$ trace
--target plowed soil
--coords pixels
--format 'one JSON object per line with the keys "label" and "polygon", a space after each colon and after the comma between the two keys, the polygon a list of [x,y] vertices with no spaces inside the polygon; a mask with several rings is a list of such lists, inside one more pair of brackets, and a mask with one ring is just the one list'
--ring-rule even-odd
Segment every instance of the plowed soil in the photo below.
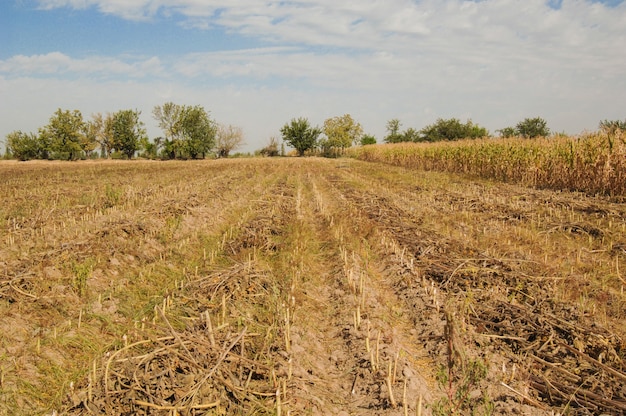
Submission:
{"label": "plowed soil", "polygon": [[0,359],[0,414],[135,415],[318,414],[322,415],[539,414],[626,414],[626,299],[621,268],[626,261],[626,207],[603,198],[552,192],[343,159],[287,158],[178,162],[0,162]]}

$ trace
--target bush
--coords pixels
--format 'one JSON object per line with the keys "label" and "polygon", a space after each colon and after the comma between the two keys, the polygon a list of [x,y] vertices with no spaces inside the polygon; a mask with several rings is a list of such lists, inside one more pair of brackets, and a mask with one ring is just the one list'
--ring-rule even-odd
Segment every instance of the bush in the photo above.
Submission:
{"label": "bush", "polygon": [[280,155],[278,142],[275,137],[271,137],[270,140],[269,144],[259,151],[260,155],[267,157],[275,157]]}
{"label": "bush", "polygon": [[465,123],[461,123],[460,120],[454,118],[446,120],[440,118],[433,124],[425,127],[419,131],[416,138],[412,141],[421,142],[452,141],[466,139],[475,139],[489,136],[488,130],[475,124],[470,119]]}
{"label": "bush", "polygon": [[15,131],[7,134],[7,154],[11,154],[15,158],[19,160],[24,161],[39,158],[41,154],[41,145],[38,137],[31,133],[29,134],[19,131]]}
{"label": "bush", "polygon": [[362,146],[376,144],[377,142],[376,138],[372,135],[365,135],[361,138],[360,143]]}
{"label": "bush", "polygon": [[546,137],[550,135],[550,130],[547,126],[547,122],[543,119],[539,117],[527,118],[520,122],[514,127],[506,127],[496,131],[500,133],[501,137],[507,138],[509,137],[520,136],[525,138]]}

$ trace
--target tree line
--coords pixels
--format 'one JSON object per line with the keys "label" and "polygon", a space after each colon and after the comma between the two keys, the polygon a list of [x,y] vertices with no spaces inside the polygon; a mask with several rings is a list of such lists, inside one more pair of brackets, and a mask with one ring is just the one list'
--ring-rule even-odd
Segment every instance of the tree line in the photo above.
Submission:
{"label": "tree line", "polygon": [[144,123],[140,119],[141,112],[137,110],[122,110],[104,115],[100,113],[95,114],[87,121],[79,110],[63,110],[59,108],[50,118],[48,124],[40,128],[37,133],[27,133],[20,131],[13,131],[6,136],[6,156],[20,160],[41,159],[73,160],[98,157],[131,159],[137,155],[148,158],[175,159],[196,159],[205,158],[210,154],[219,157],[228,157],[229,153],[243,144],[243,130],[238,126],[218,124],[202,106],[179,105],[169,102],[161,106],[155,106],[152,113],[163,133],[163,137],[158,137],[151,141],[147,135]]}
{"label": "tree line", "polygon": [[360,144],[365,136],[361,124],[355,121],[350,114],[343,115],[326,119],[322,128],[311,126],[307,118],[302,118],[293,119],[284,125],[280,130],[284,141],[296,150],[299,156],[303,156],[307,151],[314,150],[318,150],[321,155],[327,157],[335,157],[341,155],[345,149],[353,145]]}
{"label": "tree line", "polygon": [[[419,130],[411,128],[401,131],[401,122],[397,119],[388,120],[386,127],[387,133],[383,141],[387,143],[410,142],[426,142],[449,141],[491,137],[487,129],[470,121],[463,123],[457,118],[445,119],[440,118],[434,123]],[[526,118],[515,125],[496,130],[501,138],[516,137],[528,139],[539,137],[549,137],[552,133],[546,121],[540,117]],[[599,123],[599,130],[608,133],[614,133],[619,130],[626,131],[626,120],[604,120]]]}
{"label": "tree line", "polygon": [[[398,119],[393,119],[388,121],[386,126],[387,134],[383,140],[387,143],[410,142],[424,142],[451,141],[465,139],[473,139],[489,137],[490,133],[487,129],[469,120],[464,123],[455,118],[447,119],[440,118],[434,123],[426,126],[419,130],[412,128],[400,131],[401,123]],[[545,120],[539,117],[527,118],[520,122],[514,127],[506,127],[496,131],[503,137],[511,137],[516,136],[528,138],[539,137],[545,137],[550,135],[550,131]]]}
{"label": "tree line", "polygon": [[[38,134],[15,131],[6,136],[7,156],[18,160],[41,159],[55,159],[72,160],[95,157],[131,159],[137,155],[148,158],[173,159],[202,159],[208,157],[229,157],[232,151],[243,145],[243,131],[238,126],[218,124],[202,106],[179,105],[170,102],[153,107],[152,115],[164,134],[150,142],[138,110],[124,110],[104,115],[99,113],[92,115],[91,120],[84,120],[80,111],[58,110],[52,115],[47,125],[39,129]],[[377,139],[373,135],[365,134],[361,124],[354,120],[350,114],[325,119],[322,127],[314,126],[304,117],[294,118],[280,129],[283,142],[294,148],[297,155],[316,154],[327,157],[336,157],[342,155],[346,148],[356,145],[377,144]],[[384,143],[449,141],[490,137],[487,129],[469,120],[464,123],[455,118],[447,119],[438,118],[435,123],[426,126],[419,130],[412,128],[401,130],[402,125],[399,119],[390,119],[386,125],[387,134],[383,139]],[[495,130],[502,137],[519,137],[523,138],[548,137],[551,133],[546,121],[540,117],[525,118],[514,126]],[[284,144],[280,144],[273,136],[268,145],[256,153],[265,156],[284,155]],[[626,121],[603,120],[598,126],[605,132],[626,131]]]}
{"label": "tree line", "polygon": [[[355,121],[347,114],[341,117],[336,117],[326,120],[322,129],[310,125],[307,119],[303,118],[293,119],[282,127],[283,140],[295,148],[299,155],[303,155],[308,151],[317,150],[322,156],[336,156],[342,153],[346,147],[357,144],[364,145],[377,143],[375,136],[364,134],[360,124]],[[463,123],[457,118],[441,119],[419,130],[412,128],[401,131],[402,124],[399,119],[392,119],[387,122],[386,126],[387,134],[382,140],[386,143],[415,142],[427,142],[448,141],[489,137],[489,130],[469,120]],[[530,138],[549,135],[550,131],[545,120],[538,117],[524,119],[514,127],[508,127],[497,131],[504,137],[518,136]],[[319,138],[323,132],[326,137]]]}
{"label": "tree line", "polygon": [[[282,127],[281,131],[284,141],[296,149],[299,155],[303,155],[307,152],[316,152],[324,156],[336,156],[341,154],[347,147],[358,144],[363,145],[375,144],[377,140],[374,136],[365,134],[360,124],[354,121],[350,114],[325,120],[323,128],[311,126],[306,118],[293,119]],[[392,119],[387,122],[386,127],[387,134],[382,141],[386,143],[415,142],[434,142],[484,138],[491,137],[487,129],[469,120],[464,123],[455,118],[447,119],[438,118],[435,123],[426,126],[419,130],[412,128],[401,131],[402,124],[399,119]],[[527,139],[550,136],[551,132],[546,121],[542,117],[526,118],[513,126],[496,130],[500,137],[517,137]],[[600,130],[607,133],[614,133],[619,130],[626,131],[626,121],[604,120],[599,123]]]}

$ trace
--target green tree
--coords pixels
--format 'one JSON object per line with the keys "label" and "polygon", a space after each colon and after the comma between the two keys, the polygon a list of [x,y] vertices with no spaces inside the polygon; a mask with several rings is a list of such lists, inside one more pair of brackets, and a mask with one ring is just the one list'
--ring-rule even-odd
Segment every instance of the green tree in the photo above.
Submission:
{"label": "green tree", "polygon": [[210,119],[209,115],[202,106],[183,106],[181,109],[179,120],[176,126],[177,135],[182,142],[183,156],[193,158],[191,159],[203,158],[209,153],[214,146],[216,133],[215,123]]}
{"label": "green tree", "polygon": [[402,138],[402,141],[407,142],[415,142],[419,141],[420,137],[420,135],[419,131],[418,131],[413,128],[409,128],[401,134]]}
{"label": "green tree", "polygon": [[49,120],[49,124],[40,131],[41,141],[44,146],[45,151],[49,150],[55,153],[56,157],[71,160],[75,160],[83,149],[80,144],[83,142],[84,130],[84,123],[81,112],[78,110],[71,111],[67,110],[64,111],[59,108]]}
{"label": "green tree", "polygon": [[231,125],[218,125],[216,133],[216,142],[215,149],[219,158],[227,158],[232,150],[235,150],[243,144],[243,130],[239,127]]}
{"label": "green tree", "polygon": [[626,132],[626,120],[623,121],[619,120],[604,120],[599,123],[600,130],[608,134],[614,134],[619,131]]}
{"label": "green tree", "polygon": [[539,117],[533,118],[527,118],[517,124],[515,128],[517,135],[527,138],[542,137],[546,137],[550,135],[550,130],[547,126],[547,122],[543,119]]}
{"label": "green tree", "polygon": [[472,123],[470,119],[466,124],[468,129],[469,134],[468,138],[482,138],[489,137],[489,131],[485,128],[476,124]]}
{"label": "green tree", "polygon": [[284,141],[294,148],[295,148],[299,156],[303,156],[306,151],[316,147],[318,138],[322,131],[317,127],[311,127],[308,120],[305,118],[299,118],[297,119],[293,119],[288,123],[283,126],[280,130]]}
{"label": "green tree", "polygon": [[388,133],[383,140],[387,143],[396,143],[404,141],[403,135],[400,132],[401,123],[399,119],[392,119],[387,122],[386,127]]}
{"label": "green tree", "polygon": [[363,146],[367,145],[376,144],[377,142],[376,137],[372,135],[367,134],[361,137],[360,144]]}
{"label": "green tree", "polygon": [[162,150],[160,154],[163,159],[175,159],[177,154],[177,147],[176,144],[178,143],[171,140],[164,139],[162,146]]}
{"label": "green tree", "polygon": [[105,116],[101,113],[96,113],[92,115],[92,120],[89,122],[92,126],[95,135],[95,139],[100,149],[101,157],[110,158],[113,147],[113,115],[108,112]]}
{"label": "green tree", "polygon": [[35,135],[31,133],[25,133],[21,131],[13,131],[6,136],[7,152],[17,159],[23,161],[34,159],[41,157],[41,148],[39,138]]}
{"label": "green tree", "polygon": [[501,137],[506,138],[513,137],[518,135],[518,133],[515,127],[505,127],[505,128],[497,130],[495,131],[499,133]]}
{"label": "green tree", "polygon": [[338,151],[333,147],[328,139],[324,137],[322,137],[318,139],[316,147],[318,147],[320,151],[321,156],[331,158],[337,157],[338,155]]}
{"label": "green tree", "polygon": [[164,134],[163,147],[163,151],[166,156],[171,159],[174,159],[179,152],[183,149],[179,135],[179,131],[182,106],[179,105],[172,102],[168,102],[161,106],[155,106],[152,113]]}
{"label": "green tree", "polygon": [[169,102],[161,106],[155,106],[153,110],[153,116],[157,121],[164,134],[163,150],[166,156],[170,158],[180,157],[183,158],[204,158],[208,152],[212,149],[215,143],[216,130],[215,123],[210,119],[209,115],[202,106],[190,106],[180,105]]}
{"label": "green tree", "polygon": [[353,144],[357,144],[363,135],[363,129],[361,125],[353,119],[350,114],[344,114],[346,115],[330,118],[324,121],[323,131],[327,138],[324,145],[331,149],[337,149],[342,152]]}
{"label": "green tree", "polygon": [[113,139],[112,148],[117,151],[122,153],[130,160],[140,148],[142,141],[146,135],[143,122],[139,119],[140,111],[136,110],[121,110],[113,114],[112,119],[112,131]]}
{"label": "green tree", "polygon": [[52,150],[52,142],[50,134],[46,127],[41,127],[38,131],[38,136],[37,134],[39,144],[40,152],[40,159],[50,159]]}
{"label": "green tree", "polygon": [[434,124],[425,127],[419,131],[419,137],[417,141],[435,142],[436,141],[449,141],[465,139],[469,138],[474,139],[488,136],[488,130],[475,124],[470,119],[465,123],[461,123],[459,119],[454,118],[450,119],[443,119],[439,118]]}
{"label": "green tree", "polygon": [[94,151],[98,146],[98,136],[100,127],[96,121],[93,120],[83,123],[83,129],[81,138],[79,143],[82,151],[84,152],[84,156],[87,158],[91,157]]}
{"label": "green tree", "polygon": [[150,159],[155,159],[158,157],[159,143],[161,138],[156,138],[155,141],[151,141],[147,136],[143,136],[140,141],[140,148],[144,151],[138,156]]}
{"label": "green tree", "polygon": [[160,152],[163,147],[165,139],[162,137],[156,137],[151,141],[147,136],[142,140],[141,145],[143,152],[140,156],[150,159],[155,159],[159,158]]}
{"label": "green tree", "polygon": [[159,126],[164,132],[165,139],[169,140],[173,140],[177,138],[178,132],[177,123],[179,123],[182,106],[175,104],[172,102],[168,102],[161,106],[155,106],[152,113],[154,118],[158,121]]}

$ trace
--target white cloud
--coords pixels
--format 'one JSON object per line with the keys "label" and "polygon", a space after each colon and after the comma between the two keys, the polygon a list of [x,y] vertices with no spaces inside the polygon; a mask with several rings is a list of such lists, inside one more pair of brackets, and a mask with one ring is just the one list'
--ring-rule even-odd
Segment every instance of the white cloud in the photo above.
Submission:
{"label": "white cloud", "polygon": [[59,8],[68,8],[78,10],[84,10],[91,7],[95,7],[103,13],[118,16],[125,19],[132,20],[145,20],[155,15],[161,6],[161,2],[157,0],[156,1],[148,0],[37,0],[41,9],[48,10]]}
{"label": "white cloud", "polygon": [[93,76],[112,77],[124,76],[134,78],[141,78],[149,74],[155,75],[163,72],[161,63],[158,57],[145,58],[141,57],[125,60],[116,58],[97,56],[82,58],[73,58],[60,52],[51,52],[46,54],[29,56],[19,55],[0,61],[0,72],[9,75],[34,75],[38,76],[51,75]]}
{"label": "white cloud", "polygon": [[177,14],[189,28],[221,28],[227,32],[263,40],[274,46],[286,45],[337,50],[347,55],[352,51],[393,53],[421,63],[440,60],[459,65],[481,61],[487,65],[497,65],[510,59],[528,63],[557,66],[584,65],[615,74],[624,67],[624,60],[618,52],[626,49],[626,1],[613,8],[587,0],[564,0],[559,10],[552,9],[545,0],[488,0],[476,2],[464,0],[381,0],[337,2],[333,0],[283,1],[263,0],[38,0],[42,8],[68,7],[78,9],[94,7],[102,12],[128,19],[163,18]]}
{"label": "white cloud", "polygon": [[282,1],[270,0],[39,0],[40,7],[47,9],[66,7],[81,10],[90,7],[127,19],[177,15],[189,19],[192,25],[220,26],[237,32],[282,42],[366,48],[394,46],[392,40],[419,39],[423,36],[452,36],[451,41],[461,40],[460,35],[467,41],[491,41],[494,28],[508,41],[515,40],[566,41],[573,38],[583,40],[582,34],[594,33],[599,35],[619,32],[623,34],[625,2],[613,8],[588,0],[564,0],[560,10],[552,10],[545,0],[486,0],[477,2],[465,0],[379,0],[338,2],[334,0]]}
{"label": "white cloud", "polygon": [[626,42],[626,1],[613,8],[583,0],[563,0],[560,10],[551,9],[544,0],[493,0],[473,1],[451,0],[355,0],[339,2],[335,0],[213,0],[39,0],[41,8],[93,8],[125,19],[136,20],[182,21],[191,30],[208,27],[259,40],[263,47],[151,57],[109,56],[76,57],[62,51],[30,56],[14,56],[0,61],[0,95],[11,98],[11,105],[0,99],[0,127],[5,130],[26,129],[18,121],[34,110],[33,102],[40,103],[34,129],[44,123],[57,107],[79,108],[85,112],[140,108],[148,125],[152,106],[171,100],[183,104],[202,104],[220,121],[244,126],[250,148],[258,148],[291,117],[307,116],[314,124],[334,115],[352,113],[368,131],[382,137],[386,120],[398,116],[406,127],[420,128],[440,117],[470,118],[493,131],[532,115],[547,118],[551,129],[573,133],[596,128],[599,119],[624,119],[623,98],[626,94],[624,75]]}

